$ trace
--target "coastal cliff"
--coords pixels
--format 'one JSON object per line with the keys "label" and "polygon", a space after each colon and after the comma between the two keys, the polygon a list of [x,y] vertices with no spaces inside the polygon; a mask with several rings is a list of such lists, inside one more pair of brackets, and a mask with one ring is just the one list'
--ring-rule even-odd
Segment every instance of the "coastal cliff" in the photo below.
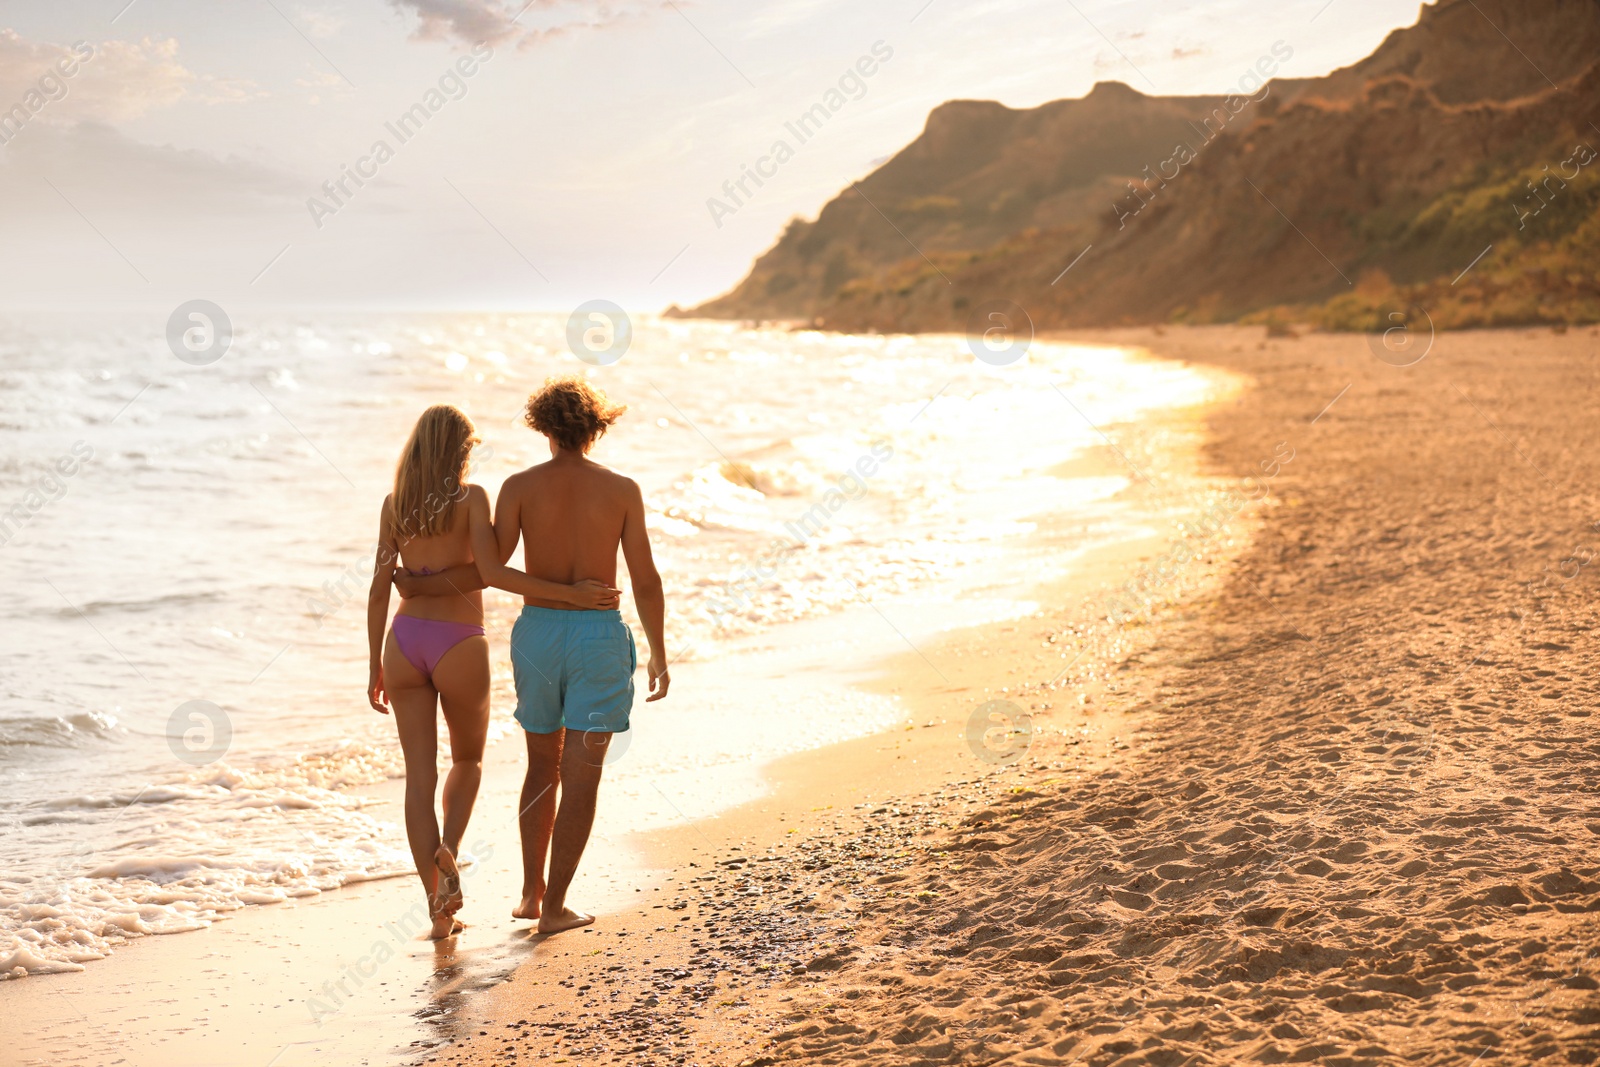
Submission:
{"label": "coastal cliff", "polygon": [[1441,327],[1600,321],[1600,0],[1438,0],[1361,62],[1315,79],[1285,79],[1294,47],[1276,41],[1228,94],[1209,97],[1150,97],[1120,83],[1100,83],[1085,97],[1018,111],[990,101],[952,101],[933,110],[921,135],[869,176],[845,189],[811,221],[796,219],[733,290],[679,316],[799,321],[839,330],[963,330],[978,307],[1000,298],[1020,304],[1038,328],[1165,322],[1304,321],[1330,328],[1381,329],[1389,308],[1421,304]]}

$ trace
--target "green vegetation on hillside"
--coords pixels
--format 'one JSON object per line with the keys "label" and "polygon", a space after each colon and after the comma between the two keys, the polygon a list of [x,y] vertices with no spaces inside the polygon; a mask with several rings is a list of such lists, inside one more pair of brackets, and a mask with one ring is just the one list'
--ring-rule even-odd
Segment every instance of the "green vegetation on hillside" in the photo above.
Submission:
{"label": "green vegetation on hillside", "polygon": [[1384,329],[1394,308],[1424,307],[1438,328],[1600,323],[1600,161],[1592,141],[1552,144],[1544,156],[1552,162],[1472,176],[1469,180],[1441,194],[1403,224],[1395,241],[1382,250],[1392,262],[1415,260],[1419,249],[1448,250],[1459,258],[1460,268],[1453,273],[1398,282],[1382,269],[1364,273],[1354,291],[1307,308],[1278,308],[1248,316],[1246,321],[1282,321],[1291,317],[1330,330],[1375,331]]}

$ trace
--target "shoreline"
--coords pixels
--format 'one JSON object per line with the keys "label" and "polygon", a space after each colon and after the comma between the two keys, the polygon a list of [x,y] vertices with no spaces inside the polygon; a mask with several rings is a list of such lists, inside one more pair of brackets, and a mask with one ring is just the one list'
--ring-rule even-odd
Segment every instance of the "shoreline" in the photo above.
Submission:
{"label": "shoreline", "polygon": [[[514,900],[517,881],[514,825],[486,833],[488,825],[507,821],[521,776],[521,747],[515,733],[492,748],[468,846],[488,843],[483,881],[467,884],[473,928],[450,950],[382,933],[416,909],[414,875],[379,880],[323,894],[311,905],[245,909],[205,932],[205,941],[167,937],[143,938],[81,976],[38,976],[9,990],[14,1008],[42,1020],[38,1033],[81,1033],[88,1018],[117,1020],[115,1030],[79,1042],[76,1056],[26,1040],[0,1058],[4,1062],[107,1062],[125,1041],[160,1049],[162,1064],[210,1063],[222,1032],[231,1048],[291,1067],[332,1055],[370,1057],[381,1046],[403,1059],[419,1061],[443,1053],[442,1045],[462,1039],[462,1019],[476,1017],[479,999],[495,1000],[537,956],[545,967],[571,952],[573,935],[546,941],[528,936],[527,927],[472,901]],[[856,801],[837,768],[847,764],[851,775],[880,775],[869,794],[879,798],[925,791],[944,779],[971,773],[960,720],[971,701],[951,695],[933,727],[901,728],[779,758],[764,767],[765,796],[704,821],[684,821],[646,837],[621,835],[602,819],[575,888],[585,907],[602,912],[606,930],[632,917],[628,898],[658,899],[721,842],[765,848],[792,837],[793,820],[771,818],[773,810],[844,810]],[[1093,549],[1060,584],[1078,591],[1126,568],[1161,536],[1147,531],[1143,540]],[[930,667],[921,654],[904,651],[884,676],[849,686],[885,700],[897,699],[927,685]],[[1125,473],[1123,461],[1102,447],[1062,465],[1059,478]],[[135,1003],[150,974],[158,975],[171,993],[156,1010],[128,1020],[124,1004]],[[397,818],[403,779],[354,790]],[[1080,513],[1077,529],[1049,531],[1043,542],[1096,533]],[[1126,501],[1094,508],[1126,522]],[[984,631],[1018,631],[1025,619],[986,624]],[[281,977],[254,986],[247,976],[270,971]],[[316,979],[298,983],[281,979],[284,968]],[[1095,710],[1096,737],[1114,719]],[[973,648],[969,654],[976,664],[996,650]],[[1040,589],[1027,585],[1012,592],[1038,599]],[[1042,598],[1051,601],[1077,594],[1051,591]],[[617,927],[618,936],[656,933]],[[1148,429],[1163,434],[1167,413]],[[371,925],[374,937],[347,933]],[[61,989],[60,977],[81,988]],[[815,795],[825,785],[831,800]]]}
{"label": "shoreline", "polygon": [[[1255,377],[1255,387],[1207,413],[1203,472],[1241,478],[1287,438],[1297,457],[1247,519],[1253,528],[1235,561],[1210,567],[1202,586],[1132,623],[1069,691],[1118,710],[1077,766],[1036,748],[1014,766],[933,789],[919,767],[955,739],[921,728],[773,769],[783,797],[675,847],[702,850],[675,893],[521,971],[461,1027],[467,1040],[428,1062],[704,1063],[722,1065],[991,1063],[1141,1065],[1316,1061],[1364,1065],[1595,1062],[1600,964],[1600,866],[1595,859],[1592,631],[1600,627],[1600,603],[1582,593],[1600,547],[1600,499],[1580,487],[1600,432],[1571,417],[1562,436],[1540,433],[1556,404],[1592,404],[1600,379],[1586,356],[1600,330],[1564,337],[1537,329],[1453,335],[1418,372],[1381,365],[1356,338],[1267,339],[1261,329],[1217,328],[1100,336]],[[1028,646],[1077,633],[1070,612],[1056,610],[1018,641],[1020,694],[1035,703],[1058,694]],[[872,767],[919,761],[861,806],[825,808],[818,780],[848,801],[856,761]]]}
{"label": "shoreline", "polygon": [[[545,940],[537,966],[525,966],[467,1010],[452,1028],[452,1043],[418,1063],[473,1064],[515,1052],[552,1062],[735,1063],[760,1055],[766,1039],[749,1028],[756,1005],[786,990],[785,981],[814,983],[844,964],[855,902],[845,894],[806,894],[788,901],[780,888],[798,873],[861,860],[849,842],[864,833],[873,813],[975,807],[1027,765],[1049,766],[1065,776],[1085,776],[1116,768],[1140,722],[1120,698],[1098,640],[1077,667],[1098,663],[1101,677],[1086,689],[1087,702],[1036,692],[1024,700],[1033,719],[1028,754],[1015,763],[983,762],[969,743],[968,721],[978,703],[1020,695],[1014,678],[1076,661],[1079,654],[1043,640],[1044,620],[1064,604],[1099,603],[1168,542],[1174,517],[1193,518],[1210,480],[1196,472],[1205,411],[1242,388],[1219,379],[1220,398],[1125,428],[1128,436],[1159,440],[1167,452],[1158,487],[1133,484],[1112,505],[1126,520],[1136,515],[1146,529],[1078,554],[1065,575],[1032,587],[1029,596],[1044,608],[1022,617],[948,629],[930,643],[886,657],[859,686],[904,701],[908,722],[897,729],[786,757],[766,765],[767,795],[706,820],[678,825],[637,843],[651,868],[674,873],[631,908],[579,933]],[[1099,446],[1061,466],[1059,476],[1123,475],[1129,461],[1113,447]],[[1041,516],[1035,551],[1057,552],[1080,531],[1081,517]],[[893,880],[906,855],[868,858],[875,879]],[[1188,580],[1201,588],[1215,580],[1221,560],[1200,567]],[[1248,531],[1236,528],[1227,536],[1235,552],[1246,542]]]}

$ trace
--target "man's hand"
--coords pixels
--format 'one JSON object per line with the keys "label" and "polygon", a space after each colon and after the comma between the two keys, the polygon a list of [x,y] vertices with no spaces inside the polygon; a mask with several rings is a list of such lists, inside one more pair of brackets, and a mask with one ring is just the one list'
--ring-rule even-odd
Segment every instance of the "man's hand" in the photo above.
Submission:
{"label": "man's hand", "polygon": [[389,714],[387,705],[388,699],[382,675],[381,665],[375,664],[369,668],[369,683],[367,689],[369,703],[373,709],[383,714]]}
{"label": "man's hand", "polygon": [[454,565],[438,572],[416,574],[399,567],[392,576],[392,581],[403,599],[428,596],[440,597],[455,596],[480,590],[486,587],[475,563]]}
{"label": "man's hand", "polygon": [[652,702],[666,697],[670,686],[670,675],[666,661],[652,655],[648,662],[647,669],[649,680],[650,695],[646,698],[646,702]]}
{"label": "man's hand", "polygon": [[402,599],[408,599],[418,595],[416,588],[418,578],[403,568],[396,568],[392,576],[393,584]]}
{"label": "man's hand", "polygon": [[587,610],[608,610],[617,608],[620,602],[620,590],[600,581],[591,579],[584,579],[573,584],[571,602],[576,607]]}

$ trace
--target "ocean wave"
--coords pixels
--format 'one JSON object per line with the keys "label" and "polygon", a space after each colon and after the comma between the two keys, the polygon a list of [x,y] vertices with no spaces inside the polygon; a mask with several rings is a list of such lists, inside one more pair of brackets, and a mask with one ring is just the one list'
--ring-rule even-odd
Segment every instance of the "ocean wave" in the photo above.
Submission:
{"label": "ocean wave", "polygon": [[[215,793],[207,788],[183,785],[152,786],[100,795],[88,794],[53,798],[40,802],[39,807],[47,812],[121,810],[137,805],[158,805],[184,800],[201,800]],[[50,821],[46,815],[26,817],[41,825]]]}
{"label": "ocean wave", "polygon": [[701,530],[768,535],[780,524],[779,508],[792,507],[795,502],[822,497],[849,469],[849,465],[871,445],[830,438],[825,445],[811,444],[812,455],[800,449],[798,440],[785,439],[758,450],[698,467],[660,496],[657,512],[665,519]]}
{"label": "ocean wave", "polygon": [[150,597],[125,600],[90,600],[74,607],[65,607],[56,612],[62,618],[76,619],[81,615],[95,616],[122,613],[142,613],[159,612],[169,609],[181,609],[226,602],[227,598],[223,592],[213,590],[187,593],[170,593]]}
{"label": "ocean wave", "polygon": [[835,528],[806,544],[787,551],[751,559],[736,569],[700,579],[692,586],[673,591],[679,614],[710,639],[720,640],[757,633],[772,626],[837,611],[853,603],[899,594],[941,577],[971,557],[971,545],[965,542],[926,540],[911,544],[876,545],[853,538],[847,530]]}
{"label": "ocean wave", "polygon": [[[307,897],[356,882],[408,874],[414,870],[400,828],[363,812],[361,799],[303,783],[319,775],[313,768],[263,773],[223,769],[187,782],[122,793],[57,799],[21,821],[41,828],[58,823],[74,843],[41,868],[10,873],[0,884],[0,979],[83,968],[83,964],[109,955],[131,938],[200,929],[243,907]],[[296,789],[283,783],[299,779]]]}
{"label": "ocean wave", "polygon": [[87,711],[53,716],[28,716],[0,719],[0,764],[7,760],[7,750],[40,747],[68,749],[78,748],[123,732],[117,718],[100,712]]}

